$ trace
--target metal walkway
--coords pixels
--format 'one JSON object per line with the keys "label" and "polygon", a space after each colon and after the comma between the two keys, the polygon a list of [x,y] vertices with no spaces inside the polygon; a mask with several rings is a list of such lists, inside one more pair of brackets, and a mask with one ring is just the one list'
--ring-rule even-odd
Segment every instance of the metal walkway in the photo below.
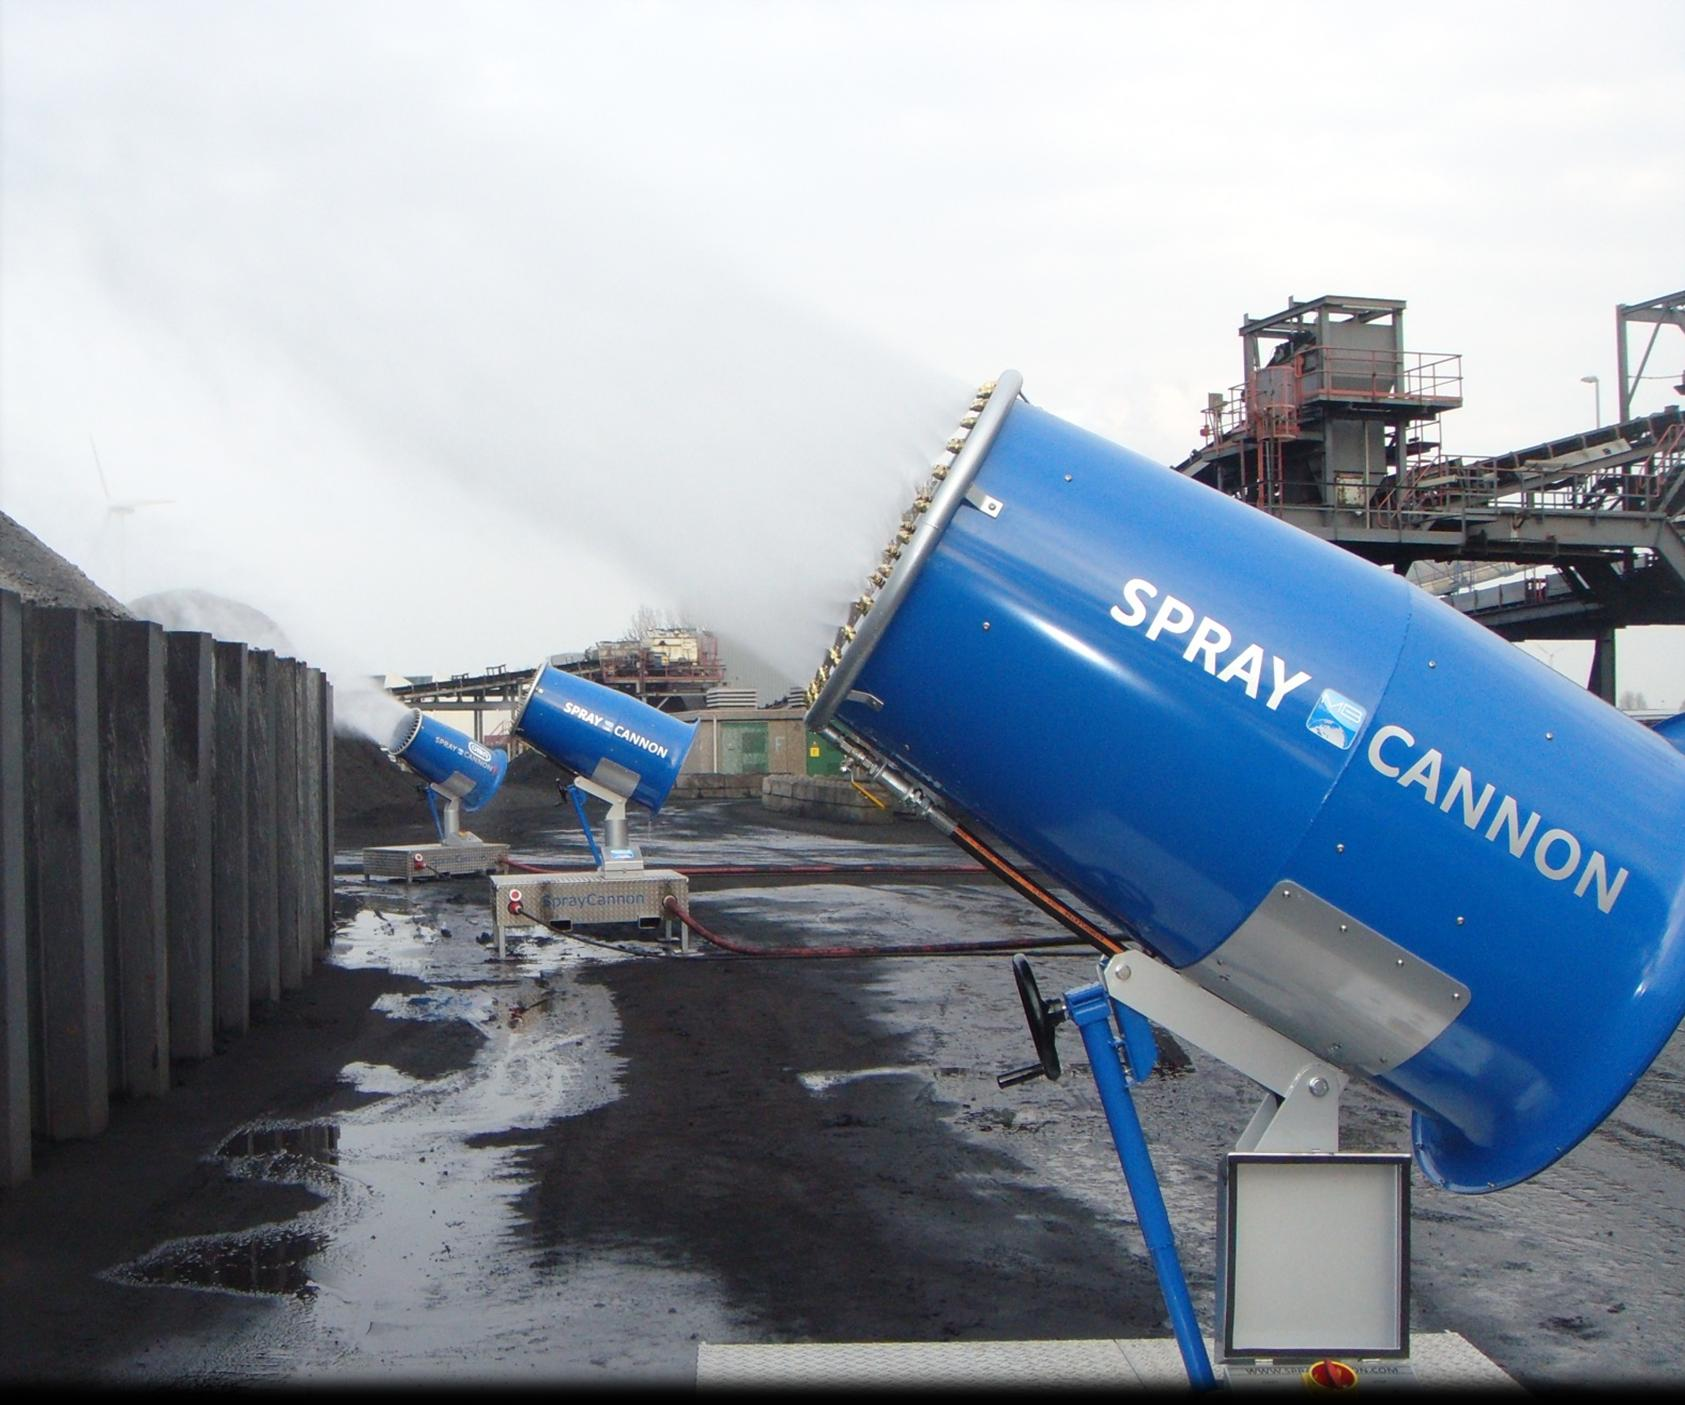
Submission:
{"label": "metal walkway", "polygon": [[[782,1344],[700,1344],[696,1380],[698,1390],[791,1387],[899,1387],[911,1390],[975,1387],[1027,1386],[1045,1388],[1187,1389],[1188,1383],[1175,1342],[1169,1338],[999,1342],[903,1342]],[[1507,1374],[1455,1332],[1415,1334],[1409,1362],[1353,1362],[1361,1387],[1519,1387]],[[1303,1365],[1237,1367],[1227,1373],[1231,1387],[1298,1385]]]}

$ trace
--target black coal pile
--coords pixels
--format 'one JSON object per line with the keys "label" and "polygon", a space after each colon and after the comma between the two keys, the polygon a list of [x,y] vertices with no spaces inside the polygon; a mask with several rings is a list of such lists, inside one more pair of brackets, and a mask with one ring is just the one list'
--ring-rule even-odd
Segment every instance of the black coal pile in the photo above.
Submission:
{"label": "black coal pile", "polygon": [[335,844],[341,848],[365,847],[370,845],[427,842],[437,835],[420,780],[394,762],[380,746],[365,738],[340,733],[334,740]]}
{"label": "black coal pile", "polygon": [[129,618],[129,612],[120,602],[96,585],[86,574],[45,545],[39,538],[4,513],[0,513],[0,588],[14,592],[31,604],[83,608],[114,618]]}
{"label": "black coal pile", "polygon": [[566,782],[570,775],[538,752],[528,749],[513,758],[508,767],[502,789],[510,794],[528,791],[554,799],[558,781]]}

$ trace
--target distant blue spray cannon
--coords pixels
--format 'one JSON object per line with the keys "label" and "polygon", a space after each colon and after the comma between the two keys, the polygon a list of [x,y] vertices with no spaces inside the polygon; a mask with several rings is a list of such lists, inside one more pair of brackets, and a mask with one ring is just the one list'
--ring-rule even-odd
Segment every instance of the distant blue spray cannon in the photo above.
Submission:
{"label": "distant blue spray cannon", "polygon": [[[628,838],[627,804],[632,801],[657,814],[676,781],[695,735],[695,725],[679,720],[627,694],[545,665],[535,672],[515,712],[511,730],[575,777],[568,789],[599,868],[641,867],[641,859]],[[586,794],[609,805],[603,850],[598,848],[583,806]]]}
{"label": "distant blue spray cannon", "polygon": [[[535,671],[514,712],[511,731],[573,777],[566,787],[594,861],[595,871],[493,879],[498,956],[504,955],[508,933],[537,928],[568,932],[576,924],[630,922],[671,933],[675,922],[666,904],[669,897],[682,908],[688,901],[688,879],[673,870],[645,868],[641,851],[629,840],[629,803],[658,814],[676,782],[695,736],[695,727],[628,695],[545,664]],[[607,804],[603,842],[599,847],[586,808],[587,796]]]}
{"label": "distant blue spray cannon", "polygon": [[412,708],[394,731],[388,752],[425,782],[443,843],[460,836],[460,813],[482,810],[501,786],[507,767],[507,753],[487,747],[457,730]]}
{"label": "distant blue spray cannon", "polygon": [[[1012,371],[981,390],[810,685],[808,725],[838,741],[856,774],[876,778],[1106,953],[1099,985],[1044,1002],[1024,965],[1018,979],[1044,1071],[1057,1074],[1051,1028],[1066,1016],[1119,1052],[1130,1079],[1101,1093],[1138,1203],[1157,1197],[1125,1087],[1151,1064],[1134,1018],[1148,1018],[1254,1077],[1267,1091],[1236,1155],[1338,1158],[1338,1095],[1352,1076],[1366,1079],[1411,1109],[1415,1162],[1432,1183],[1463,1193],[1508,1187],[1548,1167],[1605,1119],[1658,1053],[1685,1013],[1685,760],[1665,741],[1401,578],[1045,413],[1021,398],[1021,378]],[[1193,1379],[1210,1380],[1171,1247],[1160,1271]],[[1291,1341],[1280,1349],[1402,1351],[1369,1325],[1336,1325],[1355,1341]],[[1024,870],[1035,869],[1115,928],[1108,932],[1055,896]],[[1225,1263],[1224,1332],[1236,1329],[1238,1265]]]}
{"label": "distant blue spray cannon", "polygon": [[507,753],[481,744],[463,733],[415,709],[408,709],[394,728],[385,749],[397,764],[421,780],[438,835],[437,843],[372,846],[362,851],[365,875],[372,878],[450,878],[485,874],[502,864],[508,855],[508,845],[486,842],[462,827],[461,814],[483,809],[501,786],[507,763]]}

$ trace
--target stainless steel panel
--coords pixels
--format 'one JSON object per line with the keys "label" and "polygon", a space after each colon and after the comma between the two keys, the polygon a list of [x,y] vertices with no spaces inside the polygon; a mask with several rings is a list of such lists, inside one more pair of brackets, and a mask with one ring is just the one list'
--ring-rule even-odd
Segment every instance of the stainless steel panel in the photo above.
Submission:
{"label": "stainless steel panel", "polygon": [[1182,972],[1208,990],[1258,1018],[1335,1065],[1361,1073],[1379,1073],[1403,1063],[1439,1036],[1471,1004],[1469,988],[1293,881],[1283,879],[1220,947]]}

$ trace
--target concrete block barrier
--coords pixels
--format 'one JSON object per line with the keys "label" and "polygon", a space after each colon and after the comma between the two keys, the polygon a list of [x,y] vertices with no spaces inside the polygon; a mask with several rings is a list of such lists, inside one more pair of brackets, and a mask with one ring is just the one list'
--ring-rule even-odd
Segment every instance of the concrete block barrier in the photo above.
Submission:
{"label": "concrete block barrier", "polygon": [[298,830],[302,969],[307,973],[313,970],[324,943],[325,912],[321,879],[321,866],[323,851],[321,774],[324,752],[330,748],[322,730],[320,672],[312,668],[301,667],[297,676],[299,690],[300,752],[298,771],[300,805]]}
{"label": "concrete block barrier", "polygon": [[277,707],[273,694],[279,661],[271,651],[251,650],[248,656],[246,792],[248,976],[252,1001],[265,1004],[280,999],[280,932],[275,749]]}
{"label": "concrete block barrier", "polygon": [[761,784],[761,798],[763,807],[776,813],[785,813],[846,823],[867,824],[893,823],[895,814],[892,802],[883,797],[881,805],[845,778],[784,775],[766,775]]}
{"label": "concrete block barrier", "polygon": [[670,795],[676,799],[719,799],[752,798],[760,794],[763,775],[759,773],[735,774],[698,772],[684,772],[676,782]]}
{"label": "concrete block barrier", "polygon": [[296,659],[277,656],[272,692],[274,711],[275,828],[277,877],[277,932],[280,988],[284,991],[295,990],[302,984],[304,969],[301,947],[300,895],[303,887],[297,871],[300,848],[299,823],[299,690],[296,678],[302,666]]}
{"label": "concrete block barrier", "polygon": [[322,903],[320,939],[324,949],[332,942],[334,910],[335,831],[334,816],[334,702],[332,686],[326,674],[318,672],[317,676],[320,701],[322,749],[321,762],[315,773],[320,790],[320,811],[322,818],[322,848],[318,880]]}

